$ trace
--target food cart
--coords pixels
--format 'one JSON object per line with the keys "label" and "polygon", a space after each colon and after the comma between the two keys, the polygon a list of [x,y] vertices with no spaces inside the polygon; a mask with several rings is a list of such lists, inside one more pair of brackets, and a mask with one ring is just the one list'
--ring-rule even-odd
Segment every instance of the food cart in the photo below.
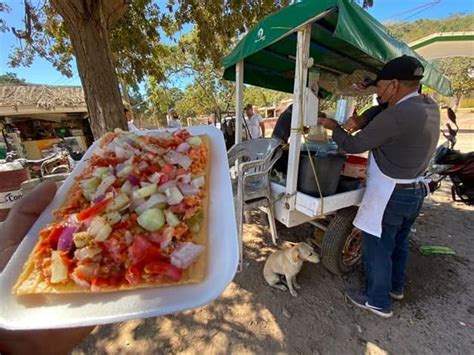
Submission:
{"label": "food cart", "polygon": [[418,57],[426,67],[422,83],[445,95],[451,95],[450,82],[429,63],[421,58],[405,44],[392,37],[382,25],[351,0],[327,0],[313,1],[309,0],[295,3],[265,18],[252,29],[223,60],[225,79],[236,81],[236,143],[240,142],[242,137],[243,97],[244,83],[293,94],[293,105],[286,185],[272,183],[275,218],[287,227],[292,227],[309,222],[325,232],[320,244],[323,264],[331,271],[338,274],[348,271],[359,261],[361,254],[361,234],[351,226],[364,192],[363,188],[319,198],[308,195],[297,190],[299,165],[302,140],[302,127],[311,121],[305,115],[308,111],[307,87],[319,86],[319,92],[324,95],[357,94],[351,91],[350,80],[365,75],[375,76],[386,62],[404,54]]}

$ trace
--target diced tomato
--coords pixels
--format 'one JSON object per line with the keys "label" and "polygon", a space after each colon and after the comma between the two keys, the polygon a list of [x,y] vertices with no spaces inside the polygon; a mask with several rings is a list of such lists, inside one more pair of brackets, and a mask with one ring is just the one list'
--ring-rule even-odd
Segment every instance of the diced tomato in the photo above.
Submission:
{"label": "diced tomato", "polygon": [[165,174],[161,176],[159,183],[161,185],[169,181],[169,178],[168,174]]}
{"label": "diced tomato", "polygon": [[164,148],[176,147],[179,143],[177,143],[175,139],[158,139],[157,142],[158,145]]}
{"label": "diced tomato", "polygon": [[174,213],[179,214],[184,214],[188,208],[184,202],[182,202],[176,205],[169,206],[169,210]]}
{"label": "diced tomato", "polygon": [[98,290],[103,287],[113,286],[120,285],[123,279],[123,276],[119,275],[115,275],[117,276],[106,277],[102,277],[98,276],[99,277],[94,277],[91,282],[91,289],[94,290]]}
{"label": "diced tomato", "polygon": [[91,163],[93,165],[96,167],[102,167],[115,166],[122,163],[127,159],[124,158],[120,158],[114,157],[116,158],[109,157],[111,158],[105,158],[93,157]]}
{"label": "diced tomato", "polygon": [[185,140],[190,137],[190,133],[186,130],[177,130],[179,131],[175,131],[173,134],[174,137],[177,137],[183,140]]}
{"label": "diced tomato", "polygon": [[178,168],[176,172],[176,176],[183,175],[187,174],[189,172],[186,169],[182,168]]}
{"label": "diced tomato", "polygon": [[135,226],[137,225],[137,221],[138,217],[137,213],[131,213],[129,217],[129,221],[131,226]]}
{"label": "diced tomato", "polygon": [[111,201],[111,199],[107,198],[82,211],[77,214],[77,217],[78,221],[82,221],[95,216],[101,213],[107,206]]}
{"label": "diced tomato", "polygon": [[131,224],[130,220],[126,220],[118,223],[113,226],[115,230],[128,229],[131,225]]}
{"label": "diced tomato", "polygon": [[168,164],[164,166],[161,170],[161,172],[165,174],[169,174],[171,172],[175,169],[174,165],[170,164]]}
{"label": "diced tomato", "polygon": [[176,177],[177,176],[176,169],[174,169],[168,174],[169,180],[174,180]]}
{"label": "diced tomato", "polygon": [[144,260],[148,262],[162,257],[162,255],[159,247],[155,245],[145,237],[138,234],[134,236],[134,240],[132,244],[128,249],[132,264],[136,264]]}
{"label": "diced tomato", "polygon": [[179,137],[175,137],[176,146],[177,145],[178,145],[184,142],[184,139],[183,139]]}
{"label": "diced tomato", "polygon": [[130,245],[128,249],[132,264],[136,264],[145,258],[147,254],[147,250],[153,246],[153,244],[148,240],[144,237],[140,235],[135,235],[134,238],[132,245]]}
{"label": "diced tomato", "polygon": [[63,263],[67,266],[69,273],[71,273],[74,269],[75,267],[75,263],[68,257],[68,252],[62,252],[60,256]]}
{"label": "diced tomato", "polygon": [[188,232],[189,229],[186,224],[180,224],[174,228],[174,235],[176,238],[180,238],[181,237]]}
{"label": "diced tomato", "polygon": [[45,239],[42,241],[40,249],[43,250],[48,247],[54,249],[52,250],[56,250],[57,248],[58,241],[61,234],[64,229],[64,227],[59,225],[60,226],[57,226],[53,227]]}
{"label": "diced tomato", "polygon": [[152,274],[157,274],[162,275],[166,277],[172,281],[176,282],[180,280],[182,276],[182,269],[175,266],[169,263],[161,261],[155,261],[150,263],[145,266],[145,272]]}
{"label": "diced tomato", "polygon": [[154,165],[150,165],[147,169],[147,172],[150,174],[161,172],[161,169],[159,165],[155,164]]}
{"label": "diced tomato", "polygon": [[137,284],[140,280],[142,272],[141,268],[139,266],[135,265],[130,265],[127,270],[126,275],[125,273],[125,278],[128,282],[128,283],[132,285]]}
{"label": "diced tomato", "polygon": [[107,278],[103,277],[94,277],[91,282],[92,288],[99,289],[102,287],[105,287],[109,285],[108,280]]}
{"label": "diced tomato", "polygon": [[124,239],[119,239],[115,236],[113,235],[110,237],[105,241],[103,243],[105,249],[110,256],[115,262],[120,263],[122,262],[125,256],[126,245],[121,241]]}
{"label": "diced tomato", "polygon": [[148,238],[153,242],[157,244],[160,244],[165,241],[166,238],[165,238],[163,234],[158,232],[153,232],[155,233],[151,233]]}

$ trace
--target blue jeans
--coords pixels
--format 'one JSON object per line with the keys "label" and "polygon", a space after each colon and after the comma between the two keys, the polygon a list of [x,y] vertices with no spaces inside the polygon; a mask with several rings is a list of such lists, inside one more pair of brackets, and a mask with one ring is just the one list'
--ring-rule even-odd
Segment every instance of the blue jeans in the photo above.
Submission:
{"label": "blue jeans", "polygon": [[400,292],[404,289],[409,250],[409,235],[411,228],[421,209],[426,192],[424,187],[413,189],[394,189],[383,216],[381,238],[363,232],[363,256],[365,271],[367,279],[367,294],[370,305],[384,309],[391,308],[391,300],[390,291]]}

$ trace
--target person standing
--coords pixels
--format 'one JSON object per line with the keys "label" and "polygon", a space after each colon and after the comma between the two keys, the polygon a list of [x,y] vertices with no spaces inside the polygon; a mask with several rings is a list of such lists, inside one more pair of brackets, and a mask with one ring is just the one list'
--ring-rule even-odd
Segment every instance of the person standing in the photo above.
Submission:
{"label": "person standing", "polygon": [[354,136],[347,133],[336,121],[329,119],[320,119],[320,123],[327,129],[333,130],[333,138],[341,149],[348,153],[361,153],[370,150],[367,185],[364,195],[353,225],[362,231],[363,239],[363,256],[365,271],[367,278],[366,291],[350,290],[346,292],[347,299],[357,306],[385,318],[392,316],[392,299],[399,300],[404,297],[404,291],[409,251],[409,236],[410,230],[421,209],[423,201],[428,192],[423,182],[423,175],[436,148],[439,136],[440,116],[437,104],[430,98],[418,93],[424,70],[423,66],[415,57],[403,56],[392,60],[383,67],[371,85],[375,85],[379,103],[382,108],[388,103],[387,108],[361,125],[362,130]]}
{"label": "person standing", "polygon": [[179,120],[179,116],[177,112],[174,108],[170,108],[168,112],[168,128],[179,129],[183,128],[182,127],[181,124]]}
{"label": "person standing", "polygon": [[265,127],[263,122],[263,118],[258,113],[254,112],[254,108],[251,104],[247,104],[244,109],[247,116],[247,123],[250,135],[249,139],[255,139],[263,137],[265,137]]}
{"label": "person standing", "polygon": [[135,132],[139,131],[139,127],[138,129],[134,124],[134,121],[132,113],[129,108],[125,107],[124,110],[124,117],[126,118],[127,122],[128,130],[131,132]]}

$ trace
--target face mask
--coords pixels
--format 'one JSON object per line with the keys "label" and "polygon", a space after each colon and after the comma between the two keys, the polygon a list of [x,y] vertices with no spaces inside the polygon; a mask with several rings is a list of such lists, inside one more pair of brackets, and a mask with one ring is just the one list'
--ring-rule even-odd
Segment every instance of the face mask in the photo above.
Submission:
{"label": "face mask", "polygon": [[382,94],[382,95],[376,97],[376,99],[380,107],[384,109],[388,107],[389,98],[385,103],[384,101],[383,103],[382,98],[385,93],[392,84],[394,82],[391,82],[386,88]]}

